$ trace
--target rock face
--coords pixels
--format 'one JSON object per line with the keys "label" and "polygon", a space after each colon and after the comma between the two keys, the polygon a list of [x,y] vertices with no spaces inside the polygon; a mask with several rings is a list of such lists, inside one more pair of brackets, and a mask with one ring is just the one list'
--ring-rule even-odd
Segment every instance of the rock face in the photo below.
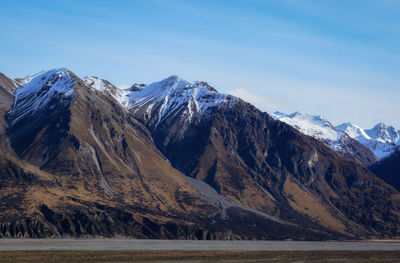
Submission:
{"label": "rock face", "polygon": [[397,149],[397,150],[387,157],[382,159],[378,162],[370,166],[370,170],[377,176],[399,191],[400,191],[400,149]]}
{"label": "rock face", "polygon": [[175,76],[150,85],[136,85],[126,90],[121,90],[106,81],[93,77],[82,80],[65,68],[45,72],[16,82],[0,75],[0,89],[5,95],[1,105],[1,142],[5,145],[0,154],[0,237],[127,236],[138,238],[215,239],[334,239],[399,236],[400,194],[358,164],[334,152],[318,141],[302,134],[284,123],[272,119],[249,104],[235,97],[221,94],[204,82],[188,83]]}

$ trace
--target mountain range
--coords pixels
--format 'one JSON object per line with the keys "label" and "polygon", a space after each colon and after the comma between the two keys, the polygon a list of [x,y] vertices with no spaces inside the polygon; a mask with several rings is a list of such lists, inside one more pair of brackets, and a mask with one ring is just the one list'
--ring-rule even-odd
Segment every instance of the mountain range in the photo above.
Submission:
{"label": "mountain range", "polygon": [[[383,123],[379,123],[370,129],[364,129],[355,124],[349,122],[341,124],[337,126],[332,125],[327,119],[318,115],[312,115],[296,112],[291,114],[287,114],[279,112],[273,112],[271,116],[290,125],[305,134],[313,137],[323,142],[334,150],[341,152],[345,154],[352,155],[347,149],[345,145],[349,143],[349,137],[357,141],[370,150],[375,155],[376,159],[381,159],[393,153],[400,144],[400,130],[396,130],[393,126],[388,126]],[[369,163],[376,162],[372,158]],[[363,163],[368,164],[368,162]]]}
{"label": "mountain range", "polygon": [[[367,169],[378,159],[365,144],[336,128],[336,147],[329,143],[335,139],[333,131],[324,139],[323,131],[317,139],[258,109],[238,97],[222,94],[205,82],[188,82],[175,76],[150,84],[135,84],[126,89],[120,89],[108,81],[95,77],[80,78],[66,68],[42,72],[28,77],[14,80],[0,74],[0,142],[2,150],[0,154],[0,237],[114,237],[196,239],[286,239],[309,240],[384,238],[400,237],[400,192]],[[378,162],[386,167],[383,159]]]}

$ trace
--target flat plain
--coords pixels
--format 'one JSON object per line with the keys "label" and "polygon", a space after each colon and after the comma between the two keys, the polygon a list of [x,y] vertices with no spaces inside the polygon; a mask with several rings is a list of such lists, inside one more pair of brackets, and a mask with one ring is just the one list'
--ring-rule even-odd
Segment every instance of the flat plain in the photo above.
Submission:
{"label": "flat plain", "polygon": [[143,240],[121,239],[0,239],[0,263],[7,262],[95,262],[313,262],[365,262],[369,263],[376,262],[400,262],[400,242],[318,242],[296,241],[199,241],[177,240]]}

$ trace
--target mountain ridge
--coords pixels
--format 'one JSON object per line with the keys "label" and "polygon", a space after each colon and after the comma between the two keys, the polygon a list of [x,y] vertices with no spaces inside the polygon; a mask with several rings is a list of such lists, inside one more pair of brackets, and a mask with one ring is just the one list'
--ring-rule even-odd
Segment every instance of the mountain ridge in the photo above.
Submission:
{"label": "mountain ridge", "polygon": [[108,81],[93,77],[81,79],[67,69],[38,74],[19,88],[13,104],[9,98],[3,112],[6,117],[4,141],[10,140],[10,150],[2,150],[0,166],[1,183],[0,208],[2,212],[0,236],[112,236],[119,235],[143,238],[242,239],[352,239],[362,237],[398,236],[399,193],[357,163],[334,152],[320,142],[272,118],[239,98],[221,94],[204,82],[189,83],[174,76],[149,85],[137,85],[125,90],[119,89]]}
{"label": "mountain ridge", "polygon": [[[339,160],[339,166],[347,162],[322,147],[317,142],[301,136],[284,125],[279,124],[253,106],[237,98],[234,104],[210,108],[206,118],[192,118],[189,123],[182,113],[191,102],[187,100],[181,107],[171,108],[166,118],[158,114],[158,109],[162,107],[163,100],[151,107],[150,114],[146,104],[137,104],[131,113],[152,131],[152,135],[157,146],[171,162],[173,166],[187,175],[204,181],[224,196],[257,210],[279,213],[289,218],[298,213],[303,204],[296,206],[294,201],[287,203],[287,196],[282,197],[282,191],[287,193],[301,188],[305,196],[312,192],[309,202],[315,201],[324,203],[325,194],[320,194],[324,191],[320,188],[324,183],[329,188],[334,187],[324,179],[318,179],[320,185],[310,190],[310,182],[305,182],[296,176],[314,176],[312,170],[314,165],[324,173],[328,172],[327,167],[314,164],[320,163],[319,156],[327,155],[334,159]],[[325,199],[327,207],[333,206],[324,212],[328,215],[325,219],[319,218],[325,224],[339,224],[336,215],[330,217],[329,209],[338,209],[332,202]],[[355,174],[366,172],[368,180],[375,180],[373,175],[368,173],[364,167]],[[138,93],[144,95],[138,100],[147,101],[145,87]],[[312,150],[309,145],[315,146],[318,150]],[[291,146],[291,137],[296,138]],[[346,165],[357,167],[356,163]],[[281,150],[288,148],[286,154]],[[281,164],[285,160],[285,165]]]}
{"label": "mountain ridge", "polygon": [[[393,126],[387,126],[380,122],[370,129],[364,129],[357,125],[349,122],[334,126],[327,120],[321,116],[315,115],[304,114],[297,112],[291,114],[287,114],[279,112],[271,114],[275,118],[285,122],[306,134],[325,142],[331,148],[340,152],[344,144],[340,142],[341,137],[346,136],[356,140],[361,144],[369,149],[375,156],[378,160],[391,154],[400,143],[400,132],[396,131]],[[370,165],[377,160],[372,160],[372,162],[366,162],[365,165]]]}

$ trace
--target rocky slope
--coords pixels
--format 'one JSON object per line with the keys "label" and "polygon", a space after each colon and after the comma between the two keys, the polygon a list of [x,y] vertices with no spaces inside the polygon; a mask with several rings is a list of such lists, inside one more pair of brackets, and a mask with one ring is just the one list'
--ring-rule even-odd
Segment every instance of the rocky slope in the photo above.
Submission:
{"label": "rocky slope", "polygon": [[129,109],[135,117],[139,119],[151,130],[155,143],[164,155],[170,160],[172,165],[187,175],[206,182],[224,196],[235,202],[259,211],[276,216],[284,220],[320,231],[334,230],[347,235],[397,235],[399,200],[398,192],[379,180],[365,168],[349,159],[342,157],[317,140],[302,134],[282,122],[273,120],[269,115],[260,111],[251,105],[237,98],[217,93],[214,89],[205,83],[197,82],[193,84],[173,76],[162,81],[134,91],[130,95]]}
{"label": "rocky slope", "polygon": [[126,236],[144,238],[239,239],[336,239],[340,238],[399,237],[400,194],[357,163],[336,153],[318,141],[297,131],[284,123],[274,120],[251,105],[235,97],[221,94],[204,82],[189,83],[175,76],[149,85],[135,85],[122,91],[107,81],[94,77],[81,79],[66,69],[56,69],[14,82],[4,77],[2,89],[8,91],[2,113],[4,132],[1,137],[7,147],[0,154],[0,236],[48,237],[53,236]]}
{"label": "rocky slope", "polygon": [[[2,214],[2,231],[5,236],[25,235],[26,231],[36,231],[32,224],[36,224],[41,229],[35,236],[82,235],[102,235],[106,236],[123,235],[162,237],[173,237],[161,226],[170,222],[172,229],[178,225],[185,227],[186,221],[191,222],[190,217],[207,218],[203,214],[212,213],[215,209],[212,205],[202,201],[180,173],[173,169],[153,145],[152,141],[144,127],[130,116],[113,100],[94,90],[90,90],[83,82],[72,73],[64,69],[46,72],[35,76],[15,92],[15,101],[7,115],[8,128],[7,132],[12,148],[19,159],[11,159],[6,152],[2,169],[9,172],[2,173],[2,203],[7,212]],[[154,224],[159,233],[153,233],[145,224]],[[26,164],[32,168],[26,169]],[[180,233],[184,236],[190,233]],[[180,216],[175,220],[171,219]]]}
{"label": "rocky slope", "polygon": [[7,237],[123,236],[142,238],[238,239],[258,238],[263,239],[293,238],[298,239],[317,239],[338,237],[337,232],[318,233],[301,226],[296,226],[242,206],[221,204],[210,201],[207,188],[194,186],[196,181],[189,180],[181,173],[172,167],[169,162],[157,149],[147,128],[131,116],[127,109],[121,105],[112,92],[115,87],[110,84],[103,90],[81,79],[66,69],[56,69],[20,80],[21,86],[12,94],[14,101],[5,106],[7,124],[5,136],[11,147],[7,149],[3,148],[0,154],[0,236]]}

